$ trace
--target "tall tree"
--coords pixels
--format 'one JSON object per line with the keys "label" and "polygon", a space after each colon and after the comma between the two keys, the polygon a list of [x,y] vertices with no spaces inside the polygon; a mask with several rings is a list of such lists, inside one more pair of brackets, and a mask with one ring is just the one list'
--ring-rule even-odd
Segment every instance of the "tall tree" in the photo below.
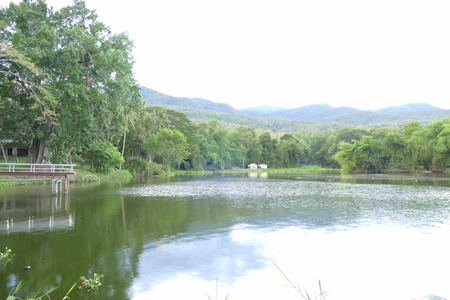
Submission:
{"label": "tall tree", "polygon": [[126,106],[130,103],[140,103],[140,93],[132,73],[133,61],[131,54],[133,45],[125,34],[112,34],[107,26],[99,21],[95,12],[87,9],[83,1],[75,0],[72,5],[55,12],[42,0],[24,0],[19,4],[10,4],[8,8],[2,9],[1,15],[9,24],[2,31],[2,37],[12,43],[15,48],[30,58],[46,75],[41,81],[51,84],[56,102],[52,107],[57,116],[57,121],[47,128],[38,127],[31,130],[42,134],[35,134],[32,139],[34,161],[38,162],[42,160],[45,147],[49,147],[54,159],[65,160],[74,151],[80,151],[94,141],[100,140],[118,143],[125,131],[126,117]]}
{"label": "tall tree", "polygon": [[[53,98],[45,84],[40,84],[42,73],[31,60],[16,50],[7,42],[0,38],[0,83],[2,87],[0,91],[0,147],[4,156],[5,163],[7,160],[6,150],[3,147],[2,139],[8,138],[12,140],[11,146],[21,146],[36,133],[31,130],[39,126],[47,127],[55,124],[56,120],[54,111],[52,109],[54,102]],[[0,28],[5,27],[0,23]],[[24,132],[28,132],[25,136]],[[19,131],[20,135],[16,134]]]}

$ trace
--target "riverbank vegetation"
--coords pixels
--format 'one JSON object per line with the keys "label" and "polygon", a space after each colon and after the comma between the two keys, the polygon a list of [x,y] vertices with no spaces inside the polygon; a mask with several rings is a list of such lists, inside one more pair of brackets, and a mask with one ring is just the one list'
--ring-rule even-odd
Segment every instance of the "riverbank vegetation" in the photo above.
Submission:
{"label": "riverbank vegetation", "polygon": [[273,132],[247,126],[226,126],[216,120],[194,124],[184,113],[161,107],[146,107],[141,99],[140,89],[133,75],[132,43],[126,34],[113,34],[107,26],[98,20],[95,11],[89,10],[81,0],[75,0],[71,6],[55,11],[42,0],[32,0],[0,8],[0,46],[0,150],[4,163],[9,161],[8,153],[18,156],[19,149],[27,154],[27,162],[77,163],[87,167],[99,177],[118,169],[125,170],[132,174],[143,175],[169,174],[181,170],[192,172],[246,169],[249,164],[267,164],[271,168],[298,168],[312,165],[321,168],[358,172],[444,172],[450,163],[450,118],[436,119],[426,126],[412,122],[401,127],[385,128],[351,127],[323,133],[300,130],[293,132]]}
{"label": "riverbank vegetation", "polygon": [[[103,274],[94,273],[93,278],[87,278],[84,276],[80,276],[80,283],[75,282],[68,290],[66,294],[64,295],[63,300],[70,299],[68,295],[73,291],[77,285],[79,295],[80,294],[85,299],[86,299],[95,294],[102,285],[101,280],[104,276]],[[30,300],[34,300],[51,299],[50,294],[54,292],[58,287],[52,287],[46,292],[41,293],[40,291],[37,292],[24,298],[19,297],[20,292],[25,282],[20,281],[18,285],[13,289],[10,292],[6,300],[20,300],[25,299]],[[5,267],[9,262],[10,263],[14,255],[11,250],[7,246],[4,253],[0,251],[0,266],[2,263]],[[30,270],[32,266],[26,266],[23,270]]]}

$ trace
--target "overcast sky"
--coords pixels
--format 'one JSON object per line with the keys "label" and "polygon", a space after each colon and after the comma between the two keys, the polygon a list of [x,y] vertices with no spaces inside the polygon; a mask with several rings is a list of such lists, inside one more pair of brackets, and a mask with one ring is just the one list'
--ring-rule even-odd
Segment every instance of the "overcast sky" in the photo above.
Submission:
{"label": "overcast sky", "polygon": [[[276,0],[146,0],[85,0],[88,8],[97,10],[100,20],[112,28],[113,32],[126,32],[134,42],[135,72],[139,84],[169,95],[203,98],[240,108],[263,105],[293,108],[311,104],[325,103],[334,106],[350,106],[362,109],[373,109],[416,102],[424,102],[450,110],[450,1],[446,0]],[[47,0],[48,4],[56,9],[71,4],[71,0]]]}

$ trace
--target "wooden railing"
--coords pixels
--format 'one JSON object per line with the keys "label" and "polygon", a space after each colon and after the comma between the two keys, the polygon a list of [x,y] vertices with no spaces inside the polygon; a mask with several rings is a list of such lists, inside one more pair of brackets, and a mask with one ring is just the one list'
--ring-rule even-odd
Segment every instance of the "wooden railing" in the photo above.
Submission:
{"label": "wooden railing", "polygon": [[55,175],[62,174],[60,175],[70,174],[74,174],[74,164],[45,164],[23,163],[0,163],[0,174],[8,174],[13,175],[15,174],[20,175],[25,174],[29,175],[50,174]]}

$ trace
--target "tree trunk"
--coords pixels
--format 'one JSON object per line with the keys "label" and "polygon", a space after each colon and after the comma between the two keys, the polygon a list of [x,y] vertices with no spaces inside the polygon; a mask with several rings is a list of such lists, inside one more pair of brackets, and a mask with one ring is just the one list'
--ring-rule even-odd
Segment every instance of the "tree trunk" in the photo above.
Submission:
{"label": "tree trunk", "polygon": [[[126,130],[124,133],[123,143],[122,150],[122,157],[125,161],[124,156],[125,147],[126,139]],[[121,170],[122,163],[120,163],[119,169]]]}
{"label": "tree trunk", "polygon": [[8,163],[8,156],[3,147],[2,141],[0,138],[0,149],[3,155],[4,159],[4,163]]}
{"label": "tree trunk", "polygon": [[66,156],[66,157],[70,162],[70,164],[72,164],[71,155],[72,150],[73,152],[73,145],[72,145],[69,150]]}
{"label": "tree trunk", "polygon": [[33,163],[42,163],[43,159],[43,155],[44,151],[43,142],[40,140],[33,140]]}

